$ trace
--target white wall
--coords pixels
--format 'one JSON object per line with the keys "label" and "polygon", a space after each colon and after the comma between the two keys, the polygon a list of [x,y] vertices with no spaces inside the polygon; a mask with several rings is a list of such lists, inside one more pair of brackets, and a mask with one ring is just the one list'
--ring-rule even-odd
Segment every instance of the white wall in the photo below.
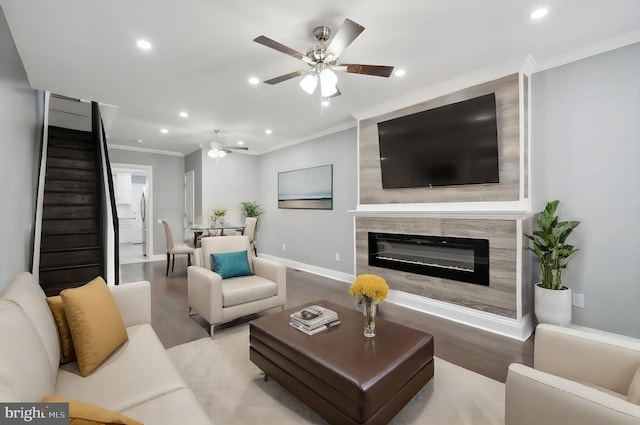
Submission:
{"label": "white wall", "polygon": [[202,224],[206,224],[212,214],[211,209],[227,209],[227,214],[225,220],[229,225],[239,226],[244,224],[244,210],[240,203],[244,201],[250,201],[258,199],[258,161],[256,156],[238,153],[229,154],[221,159],[214,159],[207,156],[205,148],[202,152],[202,208],[201,212]]}
{"label": "white wall", "polygon": [[185,173],[192,171],[194,172],[194,223],[201,224],[203,223],[202,210],[202,180],[203,158],[206,154],[203,155],[203,150],[198,150],[193,152],[185,157]]}
{"label": "white wall", "polygon": [[2,263],[0,270],[0,292],[18,272],[30,271],[31,264],[39,159],[39,154],[44,112],[44,94],[30,88],[25,71],[15,45],[4,15],[0,8],[0,196],[4,201],[0,209],[0,256]]}
{"label": "white wall", "polygon": [[[265,210],[258,236],[257,248],[259,252],[322,268],[350,274],[354,274],[354,237],[353,216],[346,211],[356,209],[357,195],[357,130],[353,128],[304,143],[259,156],[259,200]],[[277,172],[287,171],[323,165],[333,164],[333,210],[312,210],[278,209],[277,198]],[[335,261],[336,253],[340,255],[340,262]],[[287,251],[281,250],[284,243]]]}
{"label": "white wall", "polygon": [[582,221],[569,241],[581,249],[570,262],[563,281],[575,292],[585,294],[585,308],[573,308],[574,324],[640,337],[640,91],[640,42],[632,45],[532,75],[532,189],[534,209],[541,210],[548,200],[560,199],[560,218]]}

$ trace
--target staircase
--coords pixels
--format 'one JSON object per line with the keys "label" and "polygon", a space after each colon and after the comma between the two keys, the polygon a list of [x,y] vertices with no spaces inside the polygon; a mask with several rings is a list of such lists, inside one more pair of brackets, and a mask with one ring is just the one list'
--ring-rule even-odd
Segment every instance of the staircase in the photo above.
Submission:
{"label": "staircase", "polygon": [[44,194],[39,277],[41,286],[48,296],[57,295],[62,289],[79,286],[98,276],[104,276],[104,257],[101,240],[101,198],[99,190],[100,174],[100,164],[97,154],[97,147],[91,132],[73,130],[50,126],[47,154],[47,163]]}

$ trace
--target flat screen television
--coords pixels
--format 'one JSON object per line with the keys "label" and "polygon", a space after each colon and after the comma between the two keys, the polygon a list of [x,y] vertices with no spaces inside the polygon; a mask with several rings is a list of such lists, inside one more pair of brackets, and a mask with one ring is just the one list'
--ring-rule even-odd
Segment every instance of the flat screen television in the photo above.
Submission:
{"label": "flat screen television", "polygon": [[495,93],[482,96],[378,123],[379,145],[383,189],[495,183],[499,183],[499,167]]}

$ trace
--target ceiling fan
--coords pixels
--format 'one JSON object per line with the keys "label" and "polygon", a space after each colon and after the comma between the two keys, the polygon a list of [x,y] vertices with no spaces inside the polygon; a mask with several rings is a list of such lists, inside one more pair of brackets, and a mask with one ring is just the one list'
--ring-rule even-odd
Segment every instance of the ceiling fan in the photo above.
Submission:
{"label": "ceiling fan", "polygon": [[247,151],[249,148],[245,146],[233,146],[224,144],[219,142],[218,138],[221,131],[217,128],[214,132],[216,136],[216,140],[210,142],[210,149],[207,153],[209,157],[214,158],[222,158],[228,154],[240,150]]}
{"label": "ceiling fan", "polygon": [[318,26],[313,31],[314,37],[320,43],[313,46],[304,54],[271,39],[265,36],[258,36],[254,41],[265,46],[286,54],[306,63],[309,67],[289,73],[264,81],[267,84],[274,85],[302,75],[307,75],[300,81],[300,85],[307,94],[312,94],[320,82],[321,97],[326,99],[340,95],[341,93],[337,86],[337,77],[334,71],[383,77],[389,77],[393,71],[394,66],[388,66],[357,64],[337,64],[339,57],[350,44],[364,31],[364,26],[346,18],[342,25],[332,39],[329,45],[324,44],[329,40],[331,33],[330,27]]}

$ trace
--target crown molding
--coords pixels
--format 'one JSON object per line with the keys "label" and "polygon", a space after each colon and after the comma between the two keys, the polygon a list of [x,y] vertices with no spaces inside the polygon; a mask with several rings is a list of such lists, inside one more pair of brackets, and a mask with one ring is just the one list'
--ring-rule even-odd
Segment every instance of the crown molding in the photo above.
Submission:
{"label": "crown molding", "polygon": [[332,127],[303,137],[302,138],[279,144],[275,146],[269,148],[263,151],[258,152],[257,155],[261,155],[279,150],[295,145],[306,142],[325,136],[329,135],[352,128],[356,128],[358,122],[354,120],[349,122]]}
{"label": "crown molding", "polygon": [[636,30],[613,38],[608,39],[598,43],[583,47],[561,55],[556,56],[547,60],[542,61],[537,64],[533,72],[536,73],[571,63],[580,60],[636,43],[640,42],[640,30]]}
{"label": "crown molding", "polygon": [[125,145],[109,144],[108,142],[107,147],[110,149],[114,149],[131,151],[154,154],[182,157],[186,156],[183,154],[178,152],[159,150],[146,148],[126,146]]}
{"label": "crown molding", "polygon": [[519,73],[523,65],[530,57],[529,55],[521,59],[478,70],[450,80],[419,90],[407,95],[376,105],[371,108],[354,113],[353,116],[359,121],[371,118],[414,105],[470,87],[474,86],[514,74]]}

